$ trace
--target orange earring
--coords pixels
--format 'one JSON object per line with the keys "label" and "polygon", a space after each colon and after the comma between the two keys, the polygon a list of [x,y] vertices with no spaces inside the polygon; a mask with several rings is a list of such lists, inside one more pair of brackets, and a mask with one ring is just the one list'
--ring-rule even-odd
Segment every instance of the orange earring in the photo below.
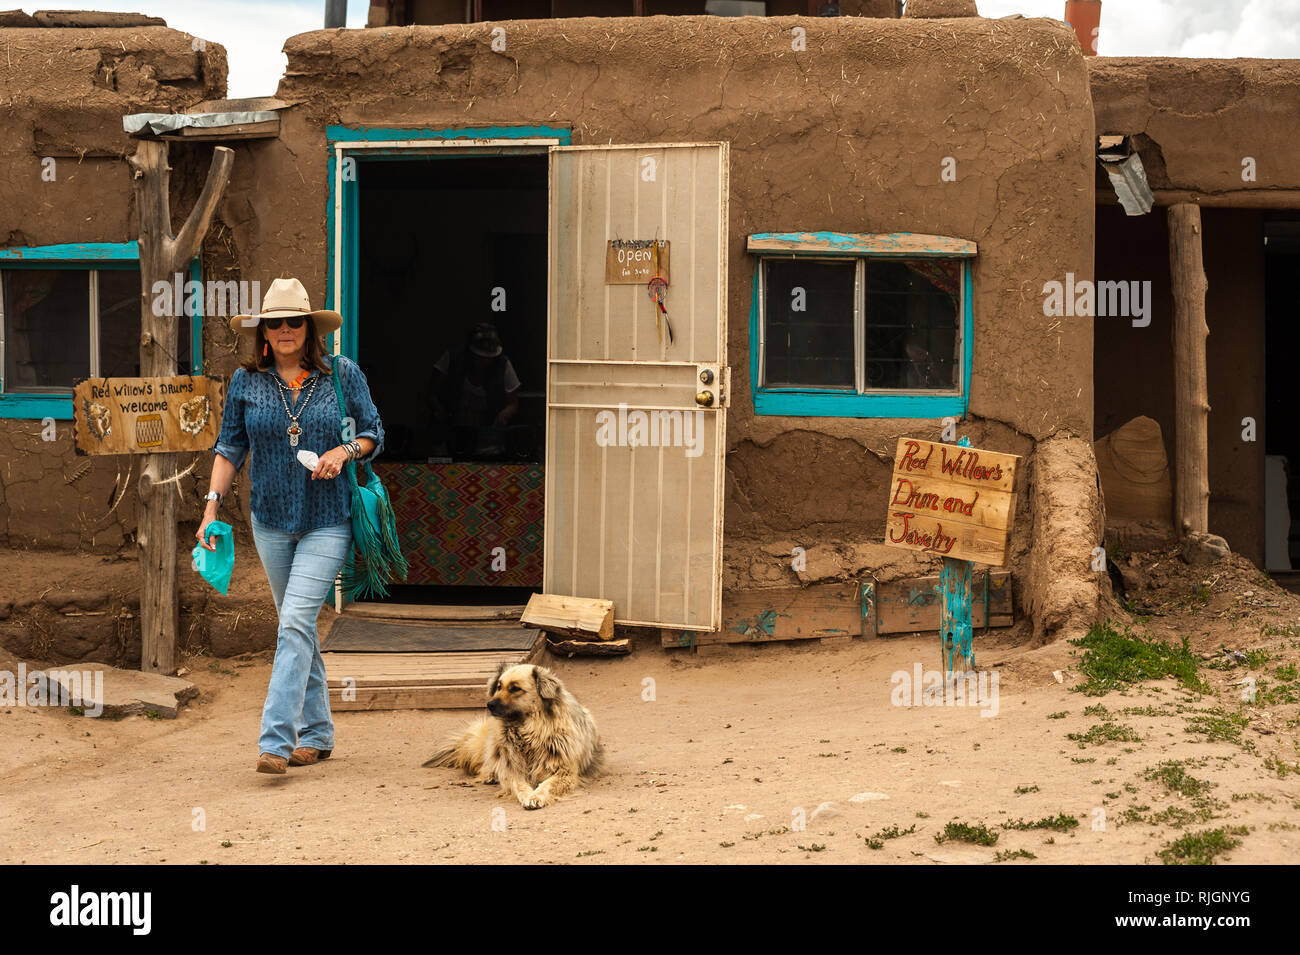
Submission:
{"label": "orange earring", "polygon": [[263,352],[263,356],[265,357],[267,355],[268,351],[268,345],[269,344],[264,341]]}

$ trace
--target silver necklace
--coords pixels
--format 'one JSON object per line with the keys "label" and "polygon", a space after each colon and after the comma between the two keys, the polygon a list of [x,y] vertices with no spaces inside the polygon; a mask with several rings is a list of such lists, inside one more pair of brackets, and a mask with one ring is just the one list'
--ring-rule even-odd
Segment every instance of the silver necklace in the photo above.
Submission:
{"label": "silver necklace", "polygon": [[313,378],[301,405],[297,409],[296,415],[290,410],[288,402],[285,397],[285,391],[289,390],[280,380],[278,376],[273,376],[283,405],[290,422],[286,430],[289,437],[291,447],[297,447],[302,430],[298,423],[299,418],[305,410],[314,392],[314,388],[319,380],[319,375]]}

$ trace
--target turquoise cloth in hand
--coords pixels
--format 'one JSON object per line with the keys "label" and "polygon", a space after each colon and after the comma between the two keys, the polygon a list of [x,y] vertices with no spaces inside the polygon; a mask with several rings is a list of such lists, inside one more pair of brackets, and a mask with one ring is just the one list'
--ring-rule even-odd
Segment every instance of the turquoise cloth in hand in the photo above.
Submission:
{"label": "turquoise cloth in hand", "polygon": [[205,533],[207,537],[214,538],[215,551],[211,551],[205,548],[202,543],[196,545],[192,552],[194,569],[221,594],[226,595],[232,574],[234,555],[232,527],[224,522],[215,520],[208,524]]}

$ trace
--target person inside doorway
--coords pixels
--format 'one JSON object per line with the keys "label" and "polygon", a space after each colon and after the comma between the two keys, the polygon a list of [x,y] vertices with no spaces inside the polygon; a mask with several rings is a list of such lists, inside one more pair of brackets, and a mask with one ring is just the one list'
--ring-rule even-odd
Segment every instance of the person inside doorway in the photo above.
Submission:
{"label": "person inside doorway", "polygon": [[447,351],[433,364],[433,378],[428,392],[442,441],[448,452],[459,458],[497,456],[505,452],[504,436],[519,408],[518,394],[521,383],[513,366],[505,352],[495,325],[483,321],[472,329],[463,347],[455,352]]}

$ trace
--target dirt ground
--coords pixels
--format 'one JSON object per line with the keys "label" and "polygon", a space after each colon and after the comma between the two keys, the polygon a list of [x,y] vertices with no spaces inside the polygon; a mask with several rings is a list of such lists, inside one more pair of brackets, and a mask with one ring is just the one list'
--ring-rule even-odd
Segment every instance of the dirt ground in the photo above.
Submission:
{"label": "dirt ground", "polygon": [[[1167,553],[1130,557],[1125,576],[1134,632],[1191,641],[1211,694],[1189,693],[1170,677],[1092,698],[1069,689],[1079,679],[1077,649],[1063,642],[1032,650],[976,635],[977,661],[998,679],[996,714],[984,718],[979,707],[893,706],[894,673],[935,666],[939,656],[934,636],[884,638],[837,648],[745,647],[707,658],[671,656],[648,641],[624,659],[550,662],[596,717],[608,751],[608,772],[586,792],[544,810],[529,811],[447,771],[421,769],[435,739],[473,714],[454,711],[336,713],[337,751],[329,761],[278,777],[253,772],[260,712],[270,668],[268,654],[234,659],[191,657],[186,663],[202,695],[175,719],[90,720],[61,709],[8,708],[0,724],[0,812],[6,827],[0,863],[474,862],[889,863],[994,862],[999,852],[1028,851],[1013,863],[1157,863],[1160,849],[1179,836],[1216,827],[1247,827],[1224,863],[1292,863],[1300,850],[1300,709],[1294,668],[1300,661],[1300,602],[1235,556],[1203,569],[1187,568]],[[1172,759],[1210,786],[1207,796],[1180,795],[1144,773]],[[934,839],[950,820],[985,826],[999,837],[992,848]],[[1077,742],[1066,738],[1109,723],[1135,730],[1141,741]],[[1070,830],[1003,828],[1063,814],[1080,820]],[[1242,704],[1239,682],[1255,678],[1258,702]]]}

